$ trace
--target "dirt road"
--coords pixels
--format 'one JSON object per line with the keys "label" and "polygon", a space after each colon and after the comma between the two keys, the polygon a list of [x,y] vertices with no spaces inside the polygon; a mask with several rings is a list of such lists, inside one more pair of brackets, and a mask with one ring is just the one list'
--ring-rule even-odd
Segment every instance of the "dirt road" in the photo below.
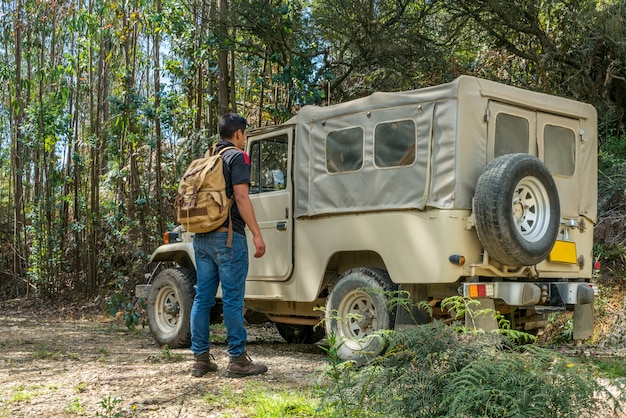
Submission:
{"label": "dirt road", "polygon": [[324,363],[324,352],[315,345],[290,345],[284,342],[271,324],[249,326],[249,341],[248,350],[253,359],[268,364],[268,374],[244,379],[229,379],[224,376],[228,355],[219,329],[213,333],[219,340],[213,344],[212,351],[220,367],[219,372],[203,378],[192,378],[189,373],[192,357],[188,349],[164,350],[156,344],[146,329],[131,331],[110,316],[90,314],[70,319],[43,312],[33,314],[19,304],[1,302],[0,310],[0,417],[43,417],[108,416],[167,417],[193,417],[246,416],[218,402],[209,402],[206,398],[218,398],[226,390],[229,394],[242,392],[252,379],[265,385],[281,389],[301,387],[313,387],[322,374],[320,370]]}

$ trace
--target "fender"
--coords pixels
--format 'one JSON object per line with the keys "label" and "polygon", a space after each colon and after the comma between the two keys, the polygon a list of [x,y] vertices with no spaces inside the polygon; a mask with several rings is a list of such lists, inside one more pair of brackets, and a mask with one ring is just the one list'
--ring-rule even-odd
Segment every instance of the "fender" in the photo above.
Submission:
{"label": "fender", "polygon": [[195,270],[195,259],[193,246],[192,242],[186,241],[188,242],[178,242],[159,246],[151,255],[150,262],[156,262],[171,261],[176,263],[182,267],[191,270]]}

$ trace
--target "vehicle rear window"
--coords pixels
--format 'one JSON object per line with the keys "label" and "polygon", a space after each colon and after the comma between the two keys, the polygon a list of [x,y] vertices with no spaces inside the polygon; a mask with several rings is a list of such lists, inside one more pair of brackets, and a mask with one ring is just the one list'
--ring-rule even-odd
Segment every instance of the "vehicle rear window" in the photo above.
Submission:
{"label": "vehicle rear window", "polygon": [[328,173],[336,173],[356,171],[360,170],[363,165],[363,138],[364,136],[363,129],[359,127],[354,127],[345,129],[329,132],[326,139],[326,166]]}
{"label": "vehicle rear window", "polygon": [[387,167],[408,166],[414,164],[416,157],[416,129],[415,122],[411,120],[403,120],[387,123],[382,123],[376,126],[374,138],[375,165],[379,167]]}
{"label": "vehicle rear window", "polygon": [[549,125],[545,125],[544,130],[544,162],[547,168],[555,175],[572,176],[575,170],[576,152],[576,133],[570,129],[559,126]]}
{"label": "vehicle rear window", "polygon": [[494,158],[503,155],[517,153],[528,153],[529,135],[529,123],[527,119],[521,117],[503,113],[498,113],[496,119],[494,146]]}

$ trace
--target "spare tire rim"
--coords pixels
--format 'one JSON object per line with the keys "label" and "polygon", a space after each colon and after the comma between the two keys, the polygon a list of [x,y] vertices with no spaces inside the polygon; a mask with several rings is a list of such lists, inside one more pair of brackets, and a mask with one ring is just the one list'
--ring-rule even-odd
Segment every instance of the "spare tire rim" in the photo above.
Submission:
{"label": "spare tire rim", "polygon": [[513,194],[512,205],[512,213],[515,228],[524,239],[529,242],[536,242],[542,239],[548,230],[550,223],[550,203],[547,191],[544,185],[535,177],[528,176],[521,179],[516,186]]}

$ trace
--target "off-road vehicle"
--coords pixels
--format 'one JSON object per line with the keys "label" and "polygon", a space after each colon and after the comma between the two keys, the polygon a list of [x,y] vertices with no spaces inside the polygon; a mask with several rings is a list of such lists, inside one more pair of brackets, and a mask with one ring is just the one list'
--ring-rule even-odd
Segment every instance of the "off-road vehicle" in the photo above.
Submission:
{"label": "off-road vehicle", "polygon": [[[268,249],[263,259],[251,259],[246,291],[246,311],[260,313],[275,323],[281,335],[289,342],[313,343],[324,337],[324,328],[342,339],[341,357],[359,361],[384,349],[379,339],[371,337],[379,330],[404,327],[428,319],[401,309],[388,309],[387,300],[394,290],[405,290],[414,302],[428,301],[436,318],[445,319],[449,312],[440,308],[441,300],[456,295],[480,300],[481,307],[492,308],[509,318],[515,328],[531,332],[545,327],[547,313],[574,310],[574,339],[587,338],[593,330],[592,237],[597,215],[597,119],[594,107],[586,104],[463,75],[448,84],[406,92],[381,93],[329,107],[304,106],[297,115],[282,125],[255,129],[249,133],[246,149],[251,158],[251,200]],[[178,228],[175,241],[158,247],[151,257],[154,262],[175,262],[175,267],[162,270],[139,294],[147,297],[149,324],[157,342],[178,348],[189,344],[189,317],[194,294],[195,270],[191,236]],[[477,323],[483,330],[496,327],[493,317],[486,316]]]}

